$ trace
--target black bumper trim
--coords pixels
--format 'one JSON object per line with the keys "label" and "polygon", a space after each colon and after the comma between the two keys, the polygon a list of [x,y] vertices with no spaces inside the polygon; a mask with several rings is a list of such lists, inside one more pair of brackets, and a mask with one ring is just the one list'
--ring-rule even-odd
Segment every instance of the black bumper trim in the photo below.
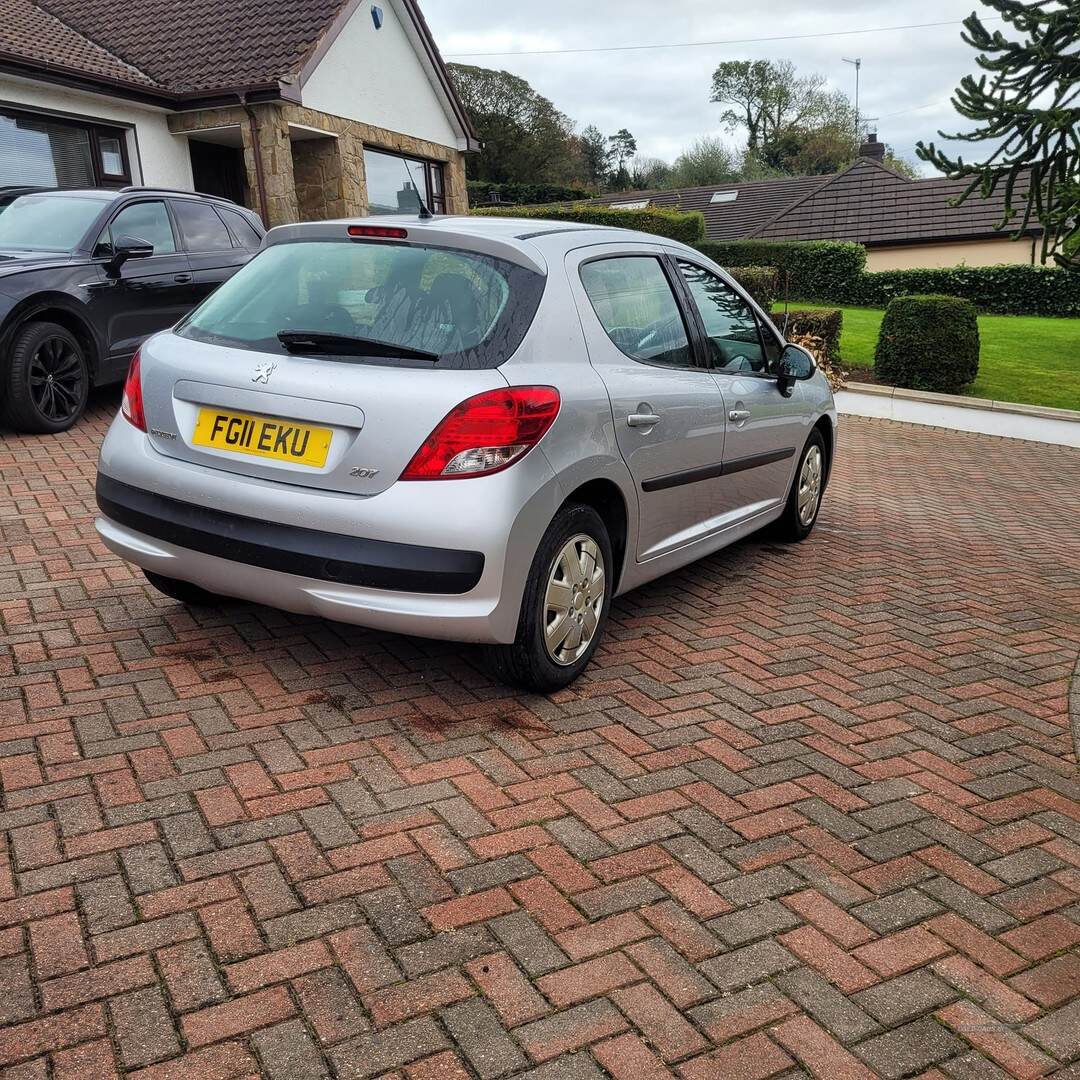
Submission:
{"label": "black bumper trim", "polygon": [[354,537],[255,519],[184,502],[127,485],[99,473],[96,486],[97,505],[106,518],[143,534],[180,547],[237,562],[337,584],[427,594],[464,594],[478,585],[484,566],[484,554]]}

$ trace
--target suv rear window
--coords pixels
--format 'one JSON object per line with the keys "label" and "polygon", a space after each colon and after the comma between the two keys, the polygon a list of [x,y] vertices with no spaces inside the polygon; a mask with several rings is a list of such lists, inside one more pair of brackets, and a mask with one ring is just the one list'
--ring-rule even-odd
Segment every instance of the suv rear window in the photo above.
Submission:
{"label": "suv rear window", "polygon": [[[420,245],[364,241],[304,240],[266,247],[178,326],[177,333],[188,338],[265,352],[286,352],[276,335],[285,329],[362,337],[390,345],[438,354],[437,368],[494,368],[510,357],[520,344],[538,306],[544,283],[543,276],[504,260],[473,252]],[[360,359],[382,364],[399,364],[394,358],[374,357]]]}

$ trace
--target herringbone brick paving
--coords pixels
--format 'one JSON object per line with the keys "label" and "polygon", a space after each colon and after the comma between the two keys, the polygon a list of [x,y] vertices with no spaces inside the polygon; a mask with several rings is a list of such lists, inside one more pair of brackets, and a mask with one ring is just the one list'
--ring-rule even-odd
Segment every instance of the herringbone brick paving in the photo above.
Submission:
{"label": "herringbone brick paving", "polygon": [[749,541],[619,601],[596,666],[577,687],[548,699],[510,694],[478,670],[468,649],[385,636],[239,604],[196,615],[156,594],[97,542],[92,526],[95,451],[113,404],[104,398],[89,419],[63,437],[0,440],[0,783],[0,1074],[7,1079],[131,1076],[149,1080],[245,1077],[578,1078],[953,1077],[1080,1076],[1080,794],[1065,701],[1080,642],[1080,452],[873,421],[846,420],[834,479],[814,538],[794,548]]}

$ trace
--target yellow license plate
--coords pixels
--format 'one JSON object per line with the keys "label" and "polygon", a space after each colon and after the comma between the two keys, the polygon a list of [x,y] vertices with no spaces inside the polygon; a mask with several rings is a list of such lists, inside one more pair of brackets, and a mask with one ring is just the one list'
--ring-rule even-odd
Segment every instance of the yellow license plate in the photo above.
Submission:
{"label": "yellow license plate", "polygon": [[332,430],[288,420],[207,408],[202,408],[199,413],[192,439],[194,445],[295,463],[317,468],[325,465],[333,433]]}

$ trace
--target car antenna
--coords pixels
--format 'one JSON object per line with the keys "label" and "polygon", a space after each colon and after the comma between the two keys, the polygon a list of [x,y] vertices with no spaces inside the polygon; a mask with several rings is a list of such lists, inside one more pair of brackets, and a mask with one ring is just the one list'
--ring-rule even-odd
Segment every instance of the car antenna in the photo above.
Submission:
{"label": "car antenna", "polygon": [[403,162],[405,166],[409,180],[412,184],[417,196],[419,207],[418,217],[422,220],[430,219],[434,216],[428,207],[412,174],[410,164],[408,160],[403,158]]}

